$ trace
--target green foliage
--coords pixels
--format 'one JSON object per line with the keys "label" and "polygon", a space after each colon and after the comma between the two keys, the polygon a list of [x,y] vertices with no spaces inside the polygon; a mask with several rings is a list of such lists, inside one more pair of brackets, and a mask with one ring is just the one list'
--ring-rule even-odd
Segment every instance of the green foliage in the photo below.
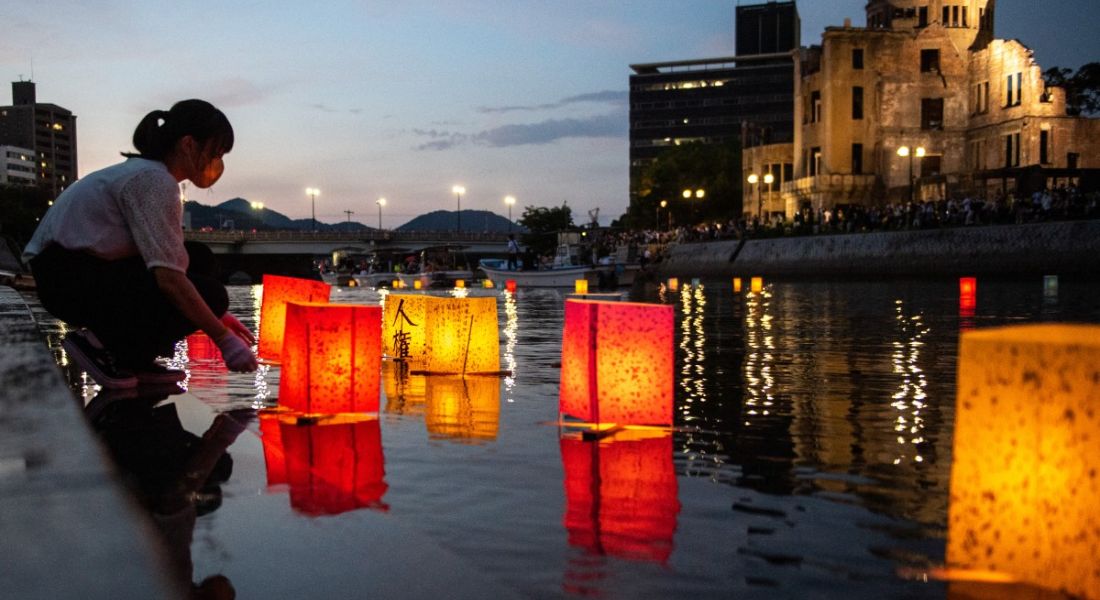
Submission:
{"label": "green foliage", "polygon": [[1042,75],[1047,86],[1055,86],[1064,88],[1066,92],[1066,104],[1067,114],[1074,115],[1097,116],[1100,112],[1100,63],[1095,62],[1082,65],[1075,74],[1071,69],[1055,67],[1047,69]]}
{"label": "green foliage", "polygon": [[529,231],[521,236],[522,244],[536,253],[541,254],[553,253],[557,245],[556,233],[574,228],[571,208],[565,203],[560,207],[549,208],[529,206],[524,208],[523,215],[516,221]]}
{"label": "green foliage", "polygon": [[[660,211],[659,227],[666,228],[671,213],[673,227],[717,220],[725,221],[741,214],[741,153],[739,141],[721,145],[693,143],[670,147],[652,163],[643,168],[632,192],[631,204],[619,223],[632,228],[651,229],[658,225],[657,212],[663,199],[668,205]],[[684,199],[683,190],[704,189],[704,199]]]}
{"label": "green foliage", "polygon": [[45,214],[51,198],[48,190],[42,188],[27,186],[0,186],[0,234],[11,239],[20,249],[28,242],[37,226],[39,219]]}

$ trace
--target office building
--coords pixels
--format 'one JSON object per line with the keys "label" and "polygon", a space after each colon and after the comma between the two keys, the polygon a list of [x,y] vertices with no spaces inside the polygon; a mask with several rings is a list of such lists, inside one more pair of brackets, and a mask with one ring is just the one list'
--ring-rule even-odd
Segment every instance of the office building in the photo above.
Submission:
{"label": "office building", "polygon": [[33,150],[37,184],[56,196],[77,177],[76,117],[69,110],[54,104],[37,102],[34,82],[30,81],[12,82],[12,106],[0,106],[0,145],[8,145]]}

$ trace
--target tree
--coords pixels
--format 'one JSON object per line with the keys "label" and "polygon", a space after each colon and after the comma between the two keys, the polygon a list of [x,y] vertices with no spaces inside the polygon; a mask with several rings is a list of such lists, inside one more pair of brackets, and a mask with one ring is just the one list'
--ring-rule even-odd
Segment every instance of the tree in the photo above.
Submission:
{"label": "tree", "polygon": [[10,186],[0,186],[0,235],[10,238],[13,242],[21,248],[29,241],[40,219],[45,213],[49,205],[50,195],[47,189],[33,186]]}
{"label": "tree", "polygon": [[1044,81],[1048,87],[1054,86],[1065,89],[1066,95],[1066,110],[1069,115],[1076,115],[1094,116],[1100,114],[1100,63],[1094,62],[1081,66],[1075,74],[1070,68],[1053,67],[1046,70],[1043,74]]}
{"label": "tree", "polygon": [[564,202],[561,207],[550,208],[529,206],[524,208],[523,215],[516,221],[529,231],[522,235],[522,241],[525,246],[537,254],[553,253],[557,245],[556,234],[561,231],[568,230],[574,227],[571,208]]}
{"label": "tree", "polygon": [[[627,227],[647,229],[666,226],[670,215],[674,226],[713,220],[725,220],[741,215],[741,156],[740,143],[735,141],[720,145],[697,143],[684,144],[670,147],[654,161],[642,169],[632,191],[630,206],[620,222]],[[706,191],[703,199],[685,199],[682,194],[685,189]],[[657,212],[663,199],[668,205],[660,210],[661,216],[658,223]]]}

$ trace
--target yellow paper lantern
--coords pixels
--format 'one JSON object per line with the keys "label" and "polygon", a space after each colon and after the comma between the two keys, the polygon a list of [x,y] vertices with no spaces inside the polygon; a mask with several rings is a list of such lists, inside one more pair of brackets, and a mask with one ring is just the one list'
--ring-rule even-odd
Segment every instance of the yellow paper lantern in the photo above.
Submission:
{"label": "yellow paper lantern", "polygon": [[282,350],[285,325],[286,302],[328,302],[332,287],[320,281],[271,275],[264,274],[263,279],[263,293],[258,344],[258,354],[265,358],[278,360]]}
{"label": "yellow paper lantern", "polygon": [[733,279],[733,291],[736,293],[740,293],[742,290],[742,280],[739,276]]}
{"label": "yellow paper lantern", "polygon": [[423,288],[423,284],[422,280],[418,278],[418,279],[414,280],[414,288],[415,290],[419,290]]}
{"label": "yellow paper lantern", "polygon": [[427,307],[433,297],[413,294],[391,294],[387,297],[383,319],[382,342],[384,355],[393,358],[404,358],[415,362],[425,358],[425,333],[427,329]]}
{"label": "yellow paper lantern", "polygon": [[1100,344],[1100,326],[1028,325],[963,332],[960,343],[947,553],[948,567],[987,570],[1009,574],[1017,579],[1086,598],[1100,598],[1100,572],[1097,561],[1100,552]]}
{"label": "yellow paper lantern", "polygon": [[752,277],[750,283],[750,291],[754,293],[758,293],[762,292],[763,288],[763,281],[762,277]]}
{"label": "yellow paper lantern", "polygon": [[624,302],[607,302],[569,299],[565,304],[559,412],[589,423],[628,425],[672,425],[674,365],[674,312],[672,306]]}
{"label": "yellow paper lantern", "polygon": [[396,279],[392,281],[391,288],[394,289],[399,289],[402,287],[402,283],[400,279]]}
{"label": "yellow paper lantern", "polygon": [[455,287],[459,289],[461,289],[465,288],[465,281],[462,279],[459,279],[455,280]]}
{"label": "yellow paper lantern", "polygon": [[464,298],[432,297],[427,307],[427,324],[425,348],[426,353],[425,368],[430,373],[499,373],[499,332],[496,297],[470,297]]}
{"label": "yellow paper lantern", "polygon": [[490,289],[494,287],[493,281],[489,279],[485,279],[484,281],[483,279],[483,287],[487,289]]}
{"label": "yellow paper lantern", "polygon": [[588,294],[588,281],[585,279],[579,279],[575,281],[575,293],[580,294]]}
{"label": "yellow paper lantern", "polygon": [[499,427],[500,407],[500,378],[485,376],[457,377],[430,377],[426,383],[427,399],[425,413],[425,425],[431,437],[474,441],[496,439]]}

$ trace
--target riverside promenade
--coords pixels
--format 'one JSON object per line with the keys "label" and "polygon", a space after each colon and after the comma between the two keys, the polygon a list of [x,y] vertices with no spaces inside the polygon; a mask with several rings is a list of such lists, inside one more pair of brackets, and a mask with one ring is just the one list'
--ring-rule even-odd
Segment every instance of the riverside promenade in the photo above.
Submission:
{"label": "riverside promenade", "polygon": [[34,320],[33,315],[18,292],[9,287],[0,287],[0,557],[0,596],[24,599],[92,598],[184,598],[184,591],[169,585],[145,518],[122,488],[112,465],[85,421],[73,392],[69,389]]}
{"label": "riverside promenade", "polygon": [[737,240],[684,243],[672,246],[658,268],[662,276],[734,276],[757,275],[777,277],[953,277],[962,275],[1009,277],[1056,275],[1079,278],[1094,278],[1100,274],[1100,221],[1090,220],[901,231],[818,235],[747,240],[743,245]]}

